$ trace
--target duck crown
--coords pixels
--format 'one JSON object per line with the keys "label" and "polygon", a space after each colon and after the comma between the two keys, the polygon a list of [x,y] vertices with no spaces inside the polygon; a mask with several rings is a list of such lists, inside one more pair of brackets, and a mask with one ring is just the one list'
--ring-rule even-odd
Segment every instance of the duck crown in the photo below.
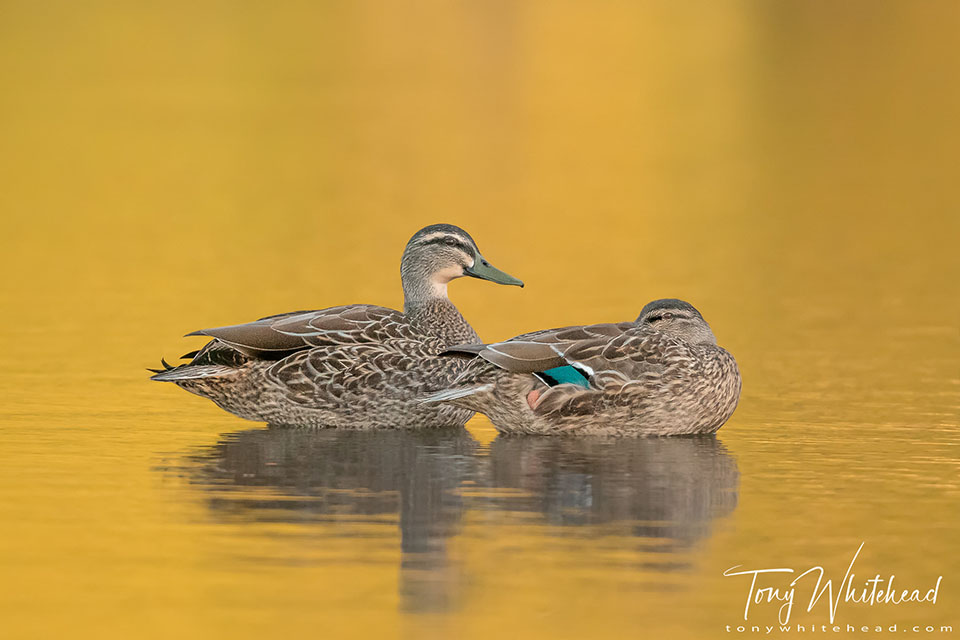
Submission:
{"label": "duck crown", "polygon": [[644,326],[648,326],[672,337],[679,338],[691,344],[709,344],[716,345],[717,341],[708,324],[698,310],[688,302],[677,299],[658,299],[645,305],[635,323]]}
{"label": "duck crown", "polygon": [[636,322],[642,322],[645,316],[654,315],[654,312],[682,312],[686,315],[691,314],[703,320],[703,318],[699,311],[691,304],[683,300],[671,298],[655,300],[646,304],[641,311]]}
{"label": "duck crown", "polygon": [[415,256],[421,258],[443,254],[445,248],[458,249],[471,259],[480,252],[475,241],[466,231],[459,227],[449,224],[434,224],[423,228],[415,233],[408,242],[404,251],[404,258]]}

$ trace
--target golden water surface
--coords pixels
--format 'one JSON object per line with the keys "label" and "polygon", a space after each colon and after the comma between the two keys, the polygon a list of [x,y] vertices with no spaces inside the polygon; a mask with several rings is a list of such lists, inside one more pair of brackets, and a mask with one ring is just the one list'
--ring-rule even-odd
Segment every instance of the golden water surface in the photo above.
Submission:
{"label": "golden water surface", "polygon": [[[647,638],[735,637],[724,626],[741,624],[749,580],[721,575],[730,567],[824,567],[838,583],[861,541],[856,580],[895,574],[898,585],[927,590],[943,575],[937,604],[839,605],[837,624],[899,626],[960,625],[960,432],[960,197],[958,193],[960,5],[953,1],[508,2],[45,2],[7,1],[0,3],[0,633],[5,638]],[[242,421],[171,385],[148,382],[145,368],[199,346],[182,333],[290,310],[359,302],[399,306],[398,256],[412,232],[434,221],[463,225],[495,265],[527,281],[524,290],[469,279],[450,286],[454,301],[487,341],[549,326],[630,319],[652,298],[680,296],[699,307],[744,373],[740,408],[716,438],[606,442],[498,437],[487,420],[475,417],[464,434],[284,432]],[[825,624],[825,603],[806,613],[807,585],[790,622]],[[748,624],[773,624],[779,603],[753,606]]]}

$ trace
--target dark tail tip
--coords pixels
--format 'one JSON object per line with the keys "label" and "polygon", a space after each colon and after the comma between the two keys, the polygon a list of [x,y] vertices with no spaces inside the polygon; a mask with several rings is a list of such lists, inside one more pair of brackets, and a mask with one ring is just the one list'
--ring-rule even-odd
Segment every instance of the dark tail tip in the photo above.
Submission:
{"label": "dark tail tip", "polygon": [[159,374],[173,369],[174,367],[167,363],[164,358],[161,358],[161,363],[164,368],[162,369],[157,369],[147,368],[147,371],[151,372],[155,374]]}
{"label": "dark tail tip", "polygon": [[181,359],[192,359],[196,357],[200,352],[200,350],[196,350],[189,352],[181,356]]}

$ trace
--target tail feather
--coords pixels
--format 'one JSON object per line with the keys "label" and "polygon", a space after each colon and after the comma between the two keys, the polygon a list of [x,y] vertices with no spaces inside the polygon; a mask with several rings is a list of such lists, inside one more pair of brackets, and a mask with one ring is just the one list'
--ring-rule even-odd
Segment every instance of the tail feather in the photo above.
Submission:
{"label": "tail feather", "polygon": [[161,363],[164,369],[156,369],[148,368],[146,370],[156,374],[160,374],[173,369],[174,368],[170,364],[166,362],[164,358],[161,358]]}
{"label": "tail feather", "polygon": [[174,381],[194,379],[213,377],[233,374],[237,372],[236,368],[220,365],[204,365],[198,366],[184,365],[183,365],[163,371],[159,371],[149,379],[156,381]]}

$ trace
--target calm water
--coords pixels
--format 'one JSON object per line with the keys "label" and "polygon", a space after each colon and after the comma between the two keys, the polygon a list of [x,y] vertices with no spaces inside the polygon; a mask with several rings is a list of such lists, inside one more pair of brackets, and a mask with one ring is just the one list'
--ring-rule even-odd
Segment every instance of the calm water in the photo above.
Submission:
{"label": "calm water", "polygon": [[[957,194],[960,97],[956,40],[960,8],[954,3],[703,3],[685,11],[674,3],[281,3],[169,2],[155,9],[106,3],[3,3],[0,13],[0,358],[0,637],[320,637],[721,638],[742,619],[748,581],[721,575],[730,567],[825,567],[838,582],[862,541],[857,576],[894,575],[902,588],[928,588],[943,575],[938,603],[877,607],[841,603],[838,624],[960,625],[960,507],[960,198]],[[467,227],[493,264],[527,281],[523,291],[476,281],[456,281],[451,296],[486,340],[501,339],[533,328],[634,318],[645,301],[671,295],[697,304],[742,368],[745,387],[738,412],[715,438],[628,441],[498,438],[487,420],[475,417],[462,432],[424,433],[287,432],[241,421],[174,387],[147,382],[145,368],[199,346],[181,334],[283,311],[355,302],[401,305],[398,266],[402,246],[417,228],[440,220]],[[825,606],[807,613],[798,601],[791,622],[825,624]],[[773,624],[776,605],[752,608],[750,624]]]}

